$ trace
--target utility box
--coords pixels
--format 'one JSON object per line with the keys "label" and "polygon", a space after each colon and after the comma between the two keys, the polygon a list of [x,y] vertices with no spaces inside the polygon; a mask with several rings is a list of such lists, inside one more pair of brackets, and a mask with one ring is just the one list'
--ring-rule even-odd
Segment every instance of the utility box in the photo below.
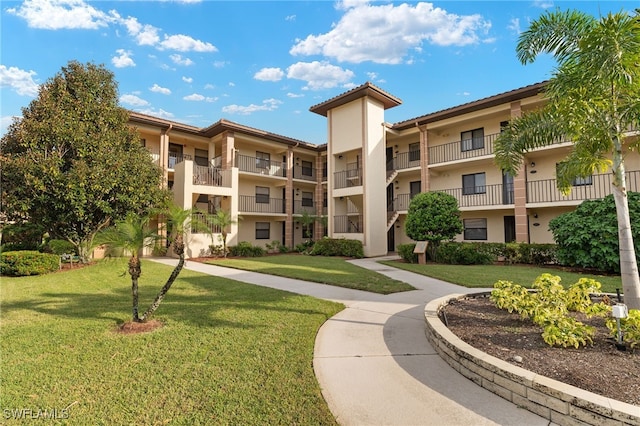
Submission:
{"label": "utility box", "polygon": [[613,306],[612,307],[612,317],[615,318],[626,318],[628,315],[628,310],[626,305],[624,304],[617,304]]}

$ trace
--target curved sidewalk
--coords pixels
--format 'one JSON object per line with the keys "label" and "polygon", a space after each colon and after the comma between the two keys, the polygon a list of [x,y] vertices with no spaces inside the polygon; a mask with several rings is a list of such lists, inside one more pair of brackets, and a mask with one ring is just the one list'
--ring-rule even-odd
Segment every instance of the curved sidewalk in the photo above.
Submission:
{"label": "curved sidewalk", "polygon": [[[429,344],[425,336],[424,306],[428,301],[448,294],[469,292],[469,289],[376,263],[382,259],[392,259],[396,257],[351,260],[352,263],[413,285],[417,290],[389,295],[383,295],[193,262],[187,262],[185,268],[213,275],[339,302],[347,308],[329,319],[320,329],[316,338],[314,354],[314,369],[324,396],[338,423],[342,425],[522,425],[549,425],[548,421],[493,394],[465,378],[446,364]],[[158,262],[173,265],[177,262],[172,259],[153,259]]]}

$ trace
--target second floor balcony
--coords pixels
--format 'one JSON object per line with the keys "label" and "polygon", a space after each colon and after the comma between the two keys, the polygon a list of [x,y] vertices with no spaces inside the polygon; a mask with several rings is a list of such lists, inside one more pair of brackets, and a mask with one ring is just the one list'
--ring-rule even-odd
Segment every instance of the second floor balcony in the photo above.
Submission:
{"label": "second floor balcony", "polygon": [[399,153],[389,161],[387,163],[387,171],[396,170],[402,170],[416,167],[420,167],[420,150],[414,150],[406,152]]}
{"label": "second floor balcony", "polygon": [[310,200],[302,199],[304,200],[294,200],[293,205],[293,214],[302,214],[306,213],[310,215],[317,215],[317,205],[314,201]]}
{"label": "second floor balcony", "polygon": [[334,233],[363,233],[363,215],[340,215],[338,216],[334,216]]}
{"label": "second floor balcony", "polygon": [[362,169],[358,168],[353,168],[342,171],[334,172],[334,189],[347,188],[347,187],[362,186]]}
{"label": "second floor balcony", "polygon": [[285,203],[283,199],[265,197],[259,195],[255,196],[239,195],[239,213],[258,213],[285,214],[286,212]]}
{"label": "second floor balcony", "polygon": [[167,165],[168,169],[174,169],[176,164],[178,164],[185,160],[192,160],[192,156],[187,154],[181,154],[171,153],[170,151],[168,158],[168,163]]}
{"label": "second floor balcony", "polygon": [[194,163],[193,170],[193,185],[201,185],[223,187],[231,188],[232,184],[232,170],[223,170],[219,168],[211,167],[199,166]]}
{"label": "second floor balcony", "polygon": [[449,194],[455,197],[460,208],[510,205],[514,203],[514,194],[513,185],[494,184],[496,185],[485,185],[466,188],[456,188],[437,190]]}
{"label": "second floor balcony", "polygon": [[243,155],[238,154],[236,158],[236,167],[238,167],[239,171],[270,176],[282,177],[286,177],[286,163],[260,158]]}

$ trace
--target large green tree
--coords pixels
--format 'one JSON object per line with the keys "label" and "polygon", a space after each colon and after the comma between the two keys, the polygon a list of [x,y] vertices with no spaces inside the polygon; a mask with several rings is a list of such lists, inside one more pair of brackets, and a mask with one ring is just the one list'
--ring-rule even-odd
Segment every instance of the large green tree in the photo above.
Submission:
{"label": "large green tree", "polygon": [[161,188],[161,170],[153,163],[149,154],[141,145],[137,133],[128,126],[128,112],[118,105],[118,89],[113,74],[101,65],[83,64],[71,61],[60,72],[40,86],[38,97],[22,110],[22,118],[15,120],[1,140],[0,153],[2,196],[2,212],[10,221],[38,223],[54,238],[65,239],[73,243],[85,260],[92,249],[95,234],[110,223],[122,219],[130,212],[143,216],[149,212],[168,195]]}
{"label": "large green tree", "polygon": [[405,233],[412,239],[418,241],[429,241],[428,249],[431,259],[435,259],[435,255],[438,245],[443,241],[452,239],[464,230],[456,198],[449,194],[442,192],[428,192],[418,194],[411,200],[405,224]]}
{"label": "large green tree", "polygon": [[521,34],[517,47],[517,56],[523,64],[531,63],[542,53],[552,54],[558,63],[545,89],[545,93],[548,103],[541,109],[525,114],[521,118],[513,120],[496,141],[495,150],[497,164],[514,175],[523,162],[524,153],[533,149],[566,140],[573,142],[571,152],[557,167],[558,188],[568,193],[573,179],[611,170],[613,177],[613,192],[617,214],[621,273],[625,301],[630,308],[640,309],[640,281],[630,224],[624,158],[627,153],[640,147],[638,139],[626,138],[626,131],[640,128],[640,15],[623,12],[611,13],[598,19],[578,11],[556,11],[544,14],[532,23],[527,31]]}

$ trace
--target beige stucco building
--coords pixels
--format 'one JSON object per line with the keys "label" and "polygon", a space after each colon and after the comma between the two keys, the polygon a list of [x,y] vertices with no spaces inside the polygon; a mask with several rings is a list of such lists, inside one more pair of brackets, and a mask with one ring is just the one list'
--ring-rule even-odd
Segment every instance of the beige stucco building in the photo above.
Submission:
{"label": "beige stucco building", "polygon": [[[556,164],[566,156],[571,143],[560,143],[528,153],[518,176],[508,176],[494,164],[493,141],[508,121],[542,105],[544,82],[393,124],[385,122],[385,110],[401,105],[401,100],[368,82],[358,87],[310,108],[312,112],[327,117],[327,144],[319,146],[221,119],[205,129],[131,112],[130,124],[135,127],[152,156],[162,168],[166,185],[173,190],[175,201],[186,208],[195,206],[207,212],[223,209],[242,219],[229,230],[228,245],[244,241],[263,246],[276,240],[291,248],[307,239],[325,236],[362,240],[366,256],[383,255],[409,240],[403,230],[410,200],[417,192],[444,191],[457,198],[466,230],[456,238],[461,241],[520,242],[545,243],[554,241],[547,225],[553,217],[573,209],[584,200],[602,198],[611,192],[611,173],[576,180],[570,194],[564,196],[556,189]],[[640,154],[634,153],[626,157],[628,191],[640,191]],[[187,243],[187,255],[191,257],[203,254],[212,242],[207,234],[190,234]],[[326,229],[321,220],[307,228],[297,220],[305,213],[326,219]],[[628,132],[628,140],[638,137],[638,132]]]}

